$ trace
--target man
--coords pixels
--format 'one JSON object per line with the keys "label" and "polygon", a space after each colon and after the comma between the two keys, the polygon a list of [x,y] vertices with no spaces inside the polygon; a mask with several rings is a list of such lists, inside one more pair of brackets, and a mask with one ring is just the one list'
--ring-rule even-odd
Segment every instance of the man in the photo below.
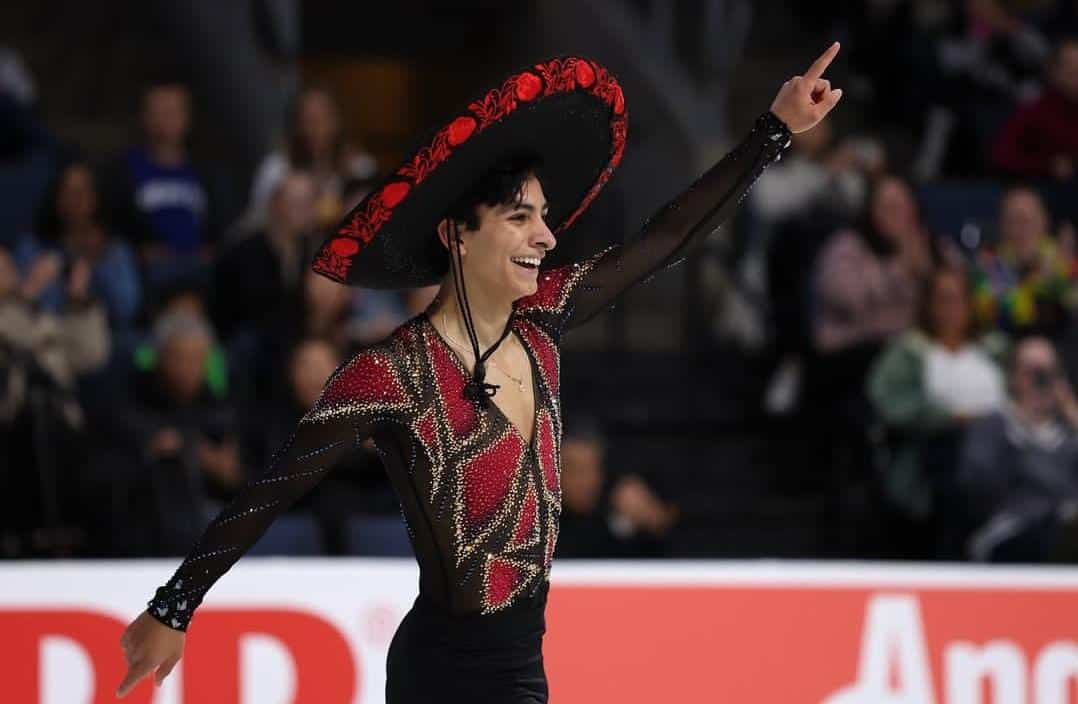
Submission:
{"label": "man", "polygon": [[118,230],[138,243],[151,283],[166,282],[182,277],[197,275],[208,258],[214,237],[208,192],[203,179],[194,167],[188,152],[187,140],[190,129],[190,95],[185,85],[174,82],[162,82],[151,85],[143,95],[140,120],[143,141],[127,151],[113,168],[109,195],[118,219]]}
{"label": "man", "polygon": [[349,214],[315,259],[314,270],[336,280],[366,287],[409,288],[441,282],[439,296],[425,313],[401,325],[388,339],[359,353],[337,371],[269,473],[257,481],[210,527],[193,552],[120,639],[132,667],[117,693],[126,694],[138,680],[156,670],[159,682],[183,655],[185,629],[204,594],[283,508],[318,483],[330,467],[366,437],[373,437],[398,496],[420,567],[420,594],[395,634],[387,656],[387,703],[431,702],[546,703],[549,694],[541,650],[550,573],[560,510],[558,438],[561,426],[558,368],[562,333],[608,307],[619,293],[678,261],[729,218],[753,181],[789,144],[791,133],[811,129],[842,97],[821,75],[840,48],[836,42],[802,75],[787,82],[738,147],[651,219],[638,241],[540,272],[543,258],[601,190],[622,158],[628,130],[622,89],[606,68],[583,57],[561,57],[527,67],[467,105]]}

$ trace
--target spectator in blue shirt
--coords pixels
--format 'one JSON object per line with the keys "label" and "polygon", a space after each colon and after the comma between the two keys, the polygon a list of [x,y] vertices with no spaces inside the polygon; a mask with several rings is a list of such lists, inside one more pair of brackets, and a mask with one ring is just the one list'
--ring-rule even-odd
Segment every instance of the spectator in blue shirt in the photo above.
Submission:
{"label": "spectator in blue shirt", "polygon": [[210,257],[214,229],[211,223],[210,200],[204,180],[192,164],[187,147],[187,139],[190,127],[190,96],[187,88],[180,83],[158,83],[147,89],[142,101],[141,124],[144,141],[126,152],[114,167],[110,195],[123,231],[138,243],[148,280],[154,284],[202,274]]}

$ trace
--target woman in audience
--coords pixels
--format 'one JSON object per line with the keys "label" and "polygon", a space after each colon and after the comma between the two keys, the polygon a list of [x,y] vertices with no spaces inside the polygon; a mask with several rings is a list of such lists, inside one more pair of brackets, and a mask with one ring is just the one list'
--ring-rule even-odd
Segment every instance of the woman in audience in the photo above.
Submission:
{"label": "woman in audience", "polygon": [[285,146],[269,154],[260,164],[254,178],[248,210],[243,223],[244,229],[263,227],[265,223],[269,201],[278,184],[289,171],[295,169],[306,171],[312,175],[318,187],[318,223],[324,227],[332,226],[343,215],[346,184],[370,182],[376,174],[376,163],[372,156],[349,143],[340,122],[339,108],[332,94],[323,87],[308,87],[299,93],[289,120]]}
{"label": "woman in audience", "polygon": [[[837,230],[822,247],[815,264],[809,298],[812,344],[805,361],[801,409],[806,421],[799,424],[803,449],[817,464],[809,470],[824,482],[823,490],[835,496],[867,480],[865,469],[871,465],[871,453],[866,434],[870,426],[871,408],[865,393],[865,379],[872,362],[889,338],[909,328],[915,320],[917,292],[933,267],[933,247],[908,183],[891,174],[873,182],[865,210],[855,227]],[[847,531],[836,527],[831,541],[848,540]]]}
{"label": "woman in audience", "polygon": [[86,456],[86,425],[84,409],[75,392],[79,375],[101,368],[109,354],[110,339],[105,312],[89,293],[90,271],[86,262],[76,262],[63,280],[62,307],[56,313],[39,306],[41,292],[59,276],[58,258],[53,254],[41,258],[26,276],[21,278],[8,248],[0,246],[0,539],[8,556],[65,556],[84,548],[86,519],[96,506],[85,502],[87,483],[82,471]]}
{"label": "woman in audience", "polygon": [[1074,259],[1072,234],[1068,243],[1062,235],[1066,228],[1062,228],[1059,242],[1051,236],[1050,217],[1039,194],[1029,187],[1019,186],[1009,189],[1001,198],[999,209],[1000,241],[998,247],[985,250],[979,258],[975,295],[977,313],[984,323],[1015,335],[1037,334],[1056,339],[1063,333],[1068,323],[1074,296]]}
{"label": "woman in audience", "polygon": [[1078,401],[1060,366],[1058,354],[1049,339],[1034,336],[1017,343],[1008,372],[1008,402],[1000,410],[970,425],[959,466],[959,485],[963,491],[962,504],[970,507],[973,530],[966,545],[969,557],[978,560],[1005,562],[1078,562]]}
{"label": "woman in audience", "polygon": [[868,375],[868,395],[886,430],[889,443],[881,450],[883,490],[890,504],[917,527],[932,528],[928,521],[934,516],[937,495],[948,492],[964,429],[969,422],[999,408],[1004,400],[1003,378],[997,362],[1003,351],[1003,337],[995,333],[981,338],[973,316],[969,285],[964,271],[942,267],[930,278],[922,298],[918,325],[889,344]]}
{"label": "woman in audience", "polygon": [[104,304],[113,328],[126,329],[132,325],[139,308],[141,292],[136,260],[127,244],[112,235],[102,212],[96,177],[86,162],[76,161],[62,169],[50,194],[44,203],[38,221],[36,233],[23,238],[15,254],[24,273],[40,267],[46,259],[55,258],[58,265],[38,296],[41,305],[55,312],[63,308],[65,293],[63,273],[72,271],[76,267],[87,266],[90,272],[89,292]]}
{"label": "woman in audience", "polygon": [[910,185],[897,176],[884,176],[874,184],[865,213],[858,227],[838,230],[824,247],[817,259],[813,302],[814,336],[816,349],[823,354],[837,353],[861,345],[878,345],[892,335],[905,329],[914,321],[918,286],[932,272],[933,254],[930,235],[922,222]]}

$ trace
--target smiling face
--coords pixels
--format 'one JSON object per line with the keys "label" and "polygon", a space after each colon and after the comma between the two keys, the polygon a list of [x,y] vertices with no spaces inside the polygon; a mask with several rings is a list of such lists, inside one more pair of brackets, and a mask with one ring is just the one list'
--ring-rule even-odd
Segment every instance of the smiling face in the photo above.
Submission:
{"label": "smiling face", "polygon": [[[476,210],[478,226],[474,229],[461,226],[460,235],[462,241],[463,269],[469,297],[480,296],[489,301],[509,303],[536,292],[539,266],[544,256],[555,247],[556,241],[545,220],[547,204],[541,183],[534,175],[530,175],[523,184],[519,199],[490,206],[481,203]],[[449,243],[445,222],[438,229],[444,245]]]}
{"label": "smiling face", "polygon": [[1004,195],[1000,211],[1000,228],[1001,240],[1009,248],[1020,263],[1034,263],[1038,257],[1040,245],[1048,230],[1048,217],[1039,195],[1029,188],[1020,187],[1011,190]]}

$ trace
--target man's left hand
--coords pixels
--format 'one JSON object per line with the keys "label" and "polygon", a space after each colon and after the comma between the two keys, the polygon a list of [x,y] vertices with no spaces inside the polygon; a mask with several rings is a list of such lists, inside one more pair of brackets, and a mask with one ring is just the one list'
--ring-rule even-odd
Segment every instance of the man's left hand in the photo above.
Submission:
{"label": "man's left hand", "polygon": [[771,112],[785,123],[792,133],[799,133],[809,130],[822,120],[841,99],[843,91],[839,89],[832,89],[829,80],[822,78],[823,73],[838,53],[841,45],[836,41],[812,64],[804,76],[795,76],[782,85],[770,108]]}

